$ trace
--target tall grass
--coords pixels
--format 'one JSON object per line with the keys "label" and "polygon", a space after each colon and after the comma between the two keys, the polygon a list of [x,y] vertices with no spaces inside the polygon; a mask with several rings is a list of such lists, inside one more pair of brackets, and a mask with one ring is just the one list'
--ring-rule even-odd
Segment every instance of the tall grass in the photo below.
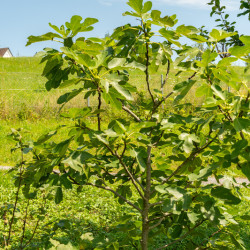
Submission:
{"label": "tall grass", "polygon": [[[41,58],[0,58],[0,119],[17,119],[21,120],[30,119],[35,119],[43,117],[52,118],[56,116],[60,108],[57,102],[58,97],[63,94],[66,90],[52,90],[48,93],[45,88],[46,78],[41,76],[44,65],[39,63]],[[80,107],[86,104],[86,100],[83,99],[83,96],[80,96],[67,105],[67,107]]]}
{"label": "tall grass", "polygon": [[[57,98],[65,92],[65,89],[58,89],[47,92],[45,88],[46,78],[41,76],[43,70],[44,64],[40,64],[40,58],[20,57],[22,58],[0,58],[0,119],[17,119],[19,120],[43,118],[53,118],[57,116],[60,107],[57,103]],[[142,71],[136,70],[130,73],[130,83],[136,86],[141,95],[146,95],[146,85],[145,78]],[[187,73],[181,76],[175,77],[175,71],[171,71],[169,77],[168,83],[164,87],[164,93],[166,94],[170,92],[176,83],[188,78],[189,75]],[[86,106],[87,102],[84,98],[84,92],[71,101],[65,106],[65,110],[72,107],[79,107]],[[161,82],[161,74],[165,74],[163,67],[160,72],[156,74],[151,74],[150,78],[152,89],[156,89],[160,90]],[[186,98],[184,102],[189,102],[194,100],[195,90],[192,90]],[[90,102],[91,106],[97,106],[97,98],[90,96]]]}

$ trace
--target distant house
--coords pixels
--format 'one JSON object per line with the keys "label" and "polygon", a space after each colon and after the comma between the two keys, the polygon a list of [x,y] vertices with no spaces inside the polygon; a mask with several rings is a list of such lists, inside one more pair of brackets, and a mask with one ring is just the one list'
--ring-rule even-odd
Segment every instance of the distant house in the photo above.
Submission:
{"label": "distant house", "polygon": [[0,48],[0,57],[8,58],[13,57],[13,55],[10,50],[9,48]]}

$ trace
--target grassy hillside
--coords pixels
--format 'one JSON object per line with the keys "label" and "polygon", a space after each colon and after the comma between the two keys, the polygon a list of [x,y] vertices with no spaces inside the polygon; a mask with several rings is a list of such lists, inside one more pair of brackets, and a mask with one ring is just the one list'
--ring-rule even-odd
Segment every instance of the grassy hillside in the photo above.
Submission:
{"label": "grassy hillside", "polygon": [[[46,91],[44,86],[47,79],[41,76],[43,70],[44,64],[40,64],[40,58],[28,58],[22,57],[24,58],[0,58],[0,89],[1,93],[0,98],[0,119],[17,119],[22,120],[34,118],[34,119],[42,117],[51,118],[55,116],[60,107],[57,105],[56,101],[61,94],[65,92],[65,89],[61,90],[52,90],[49,92]],[[136,69],[136,71],[131,72],[130,80],[131,84],[135,85],[142,94],[146,94],[146,87],[145,78],[142,74],[144,73]],[[164,88],[164,93],[169,93],[175,83],[187,78],[190,75],[174,77],[176,72],[171,71],[169,77],[168,83]],[[156,74],[151,74],[150,79],[153,88],[160,90],[161,80],[161,74],[165,74],[163,67],[162,71]],[[84,100],[83,94],[78,97],[66,105],[66,107],[79,107],[86,104],[86,100]],[[194,92],[192,89],[188,97],[187,95],[186,101],[193,101]],[[90,99],[91,105],[95,106],[97,102],[96,102],[95,98]]]}
{"label": "grassy hillside", "polygon": [[[55,118],[60,108],[57,102],[58,97],[67,91],[66,89],[58,89],[47,92],[45,88],[46,78],[41,76],[43,70],[44,64],[40,64],[40,58],[34,57],[24,57],[20,58],[0,58],[0,89],[1,93],[0,98],[0,119],[17,119],[21,120],[43,118]],[[130,73],[130,83],[135,86],[142,95],[146,95],[146,84],[143,72],[136,70]],[[176,77],[175,75],[177,71],[171,69],[168,81],[164,88],[164,93],[168,94],[176,83],[186,80],[193,73],[185,73]],[[152,89],[160,90],[161,82],[161,73],[165,77],[166,70],[163,66],[157,74],[154,73],[150,75],[150,82],[152,86]],[[67,104],[65,108],[74,107],[81,107],[87,104],[83,93]],[[187,96],[183,100],[183,102],[189,102],[199,104],[202,102],[202,98],[197,98],[194,94],[199,83],[192,88]],[[90,102],[92,107],[93,106],[97,105],[97,98],[91,97]],[[242,71],[242,67],[237,67],[237,71],[240,70]]]}
{"label": "grassy hillside", "polygon": [[53,117],[55,112],[60,108],[56,104],[57,98],[61,95],[62,91],[57,90],[53,90],[48,93],[45,89],[44,85],[47,80],[41,76],[44,66],[43,64],[39,64],[40,60],[39,58],[0,58],[0,89],[1,93],[0,100],[0,118],[9,119],[21,119],[21,120],[29,118],[49,117]]}
{"label": "grassy hillside", "polygon": [[[38,138],[41,134],[54,129],[60,124],[67,122],[59,116],[59,112],[60,107],[57,103],[58,97],[65,92],[66,89],[46,91],[44,86],[47,79],[41,76],[43,70],[44,64],[40,64],[40,58],[35,58],[24,57],[22,58],[0,58],[0,137],[3,147],[0,148],[0,165],[14,165],[19,155],[9,153],[14,144],[6,136],[12,127],[16,128],[23,127],[28,131],[27,138],[34,139]],[[146,87],[145,78],[142,72],[137,70],[130,73],[130,82],[140,91],[142,96],[146,94]],[[171,70],[169,76],[168,82],[164,88],[165,95],[170,92],[176,83],[187,79],[190,75],[190,73],[175,77],[176,71]],[[165,74],[163,67],[159,73],[150,75],[150,80],[152,85],[152,89],[160,89],[161,79],[161,74]],[[86,106],[86,100],[84,100],[84,94],[80,95],[65,106],[65,109],[72,107],[81,107]],[[198,104],[202,102],[202,98],[197,98],[195,95],[196,88],[193,88],[183,101]],[[108,109],[105,118],[107,122],[113,114],[112,110]],[[90,101],[91,107],[96,105],[96,98],[91,97]],[[167,100],[170,102],[165,104],[165,108],[171,109],[171,100]],[[236,70],[242,70],[241,67]],[[62,137],[66,135],[62,133]],[[136,99],[141,97],[136,96]]]}

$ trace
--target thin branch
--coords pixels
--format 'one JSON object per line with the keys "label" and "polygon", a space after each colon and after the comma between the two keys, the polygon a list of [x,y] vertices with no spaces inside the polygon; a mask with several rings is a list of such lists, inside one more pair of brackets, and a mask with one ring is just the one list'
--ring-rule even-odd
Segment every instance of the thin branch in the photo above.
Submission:
{"label": "thin branch", "polygon": [[[246,105],[247,104],[249,100],[250,96],[250,93],[249,90],[245,101]],[[242,131],[240,131],[240,135],[243,140],[245,139],[244,135]],[[241,111],[239,115],[239,117],[242,117],[243,115],[243,111]]]}
{"label": "thin branch", "polygon": [[[149,75],[149,45],[147,41],[147,40],[146,41],[146,71],[145,69],[146,78],[147,88],[152,100],[152,101],[155,106],[155,101],[152,93],[150,88]],[[143,26],[143,30],[145,37],[145,38],[146,40],[147,38],[148,34],[147,34],[144,24]]]}
{"label": "thin branch", "polygon": [[[152,146],[148,146],[147,151],[147,161],[146,166],[147,164],[146,175],[146,186],[145,195],[148,200],[148,202],[149,202],[151,191],[151,172],[152,168],[151,163],[152,165],[151,160],[151,158]],[[148,206],[149,208],[149,203]]]}
{"label": "thin branch", "polygon": [[168,58],[168,63],[167,70],[164,81],[163,82],[161,86],[161,87],[163,91],[163,88],[167,81],[169,76],[170,68],[170,61]]}
{"label": "thin branch", "polygon": [[197,72],[195,72],[187,79],[190,80],[196,76]]}
{"label": "thin branch", "polygon": [[[173,93],[174,95],[174,91],[171,91],[171,92],[155,104],[154,108],[152,110],[152,115],[162,103],[166,101],[165,100],[171,96]],[[196,76],[197,72],[195,72],[187,79],[190,80],[194,77]],[[163,84],[165,84],[164,82]]]}
{"label": "thin branch", "polygon": [[91,183],[87,183],[81,184],[78,182],[73,178],[69,175],[68,174],[69,179],[74,183],[72,184],[80,185],[78,186],[87,185],[92,186],[102,189],[109,191],[113,193],[117,196],[123,200],[128,204],[137,210],[141,213],[141,209],[130,201],[128,200],[123,196],[119,194],[119,193],[107,186],[106,187],[98,185]]}
{"label": "thin branch", "polygon": [[159,220],[163,218],[165,218],[173,214],[171,213],[165,213],[161,216],[160,216],[150,219],[149,222],[156,221],[154,220]]}
{"label": "thin branch", "polygon": [[129,176],[133,184],[138,192],[142,199],[146,199],[145,198],[143,194],[137,185],[138,183],[143,191],[144,191],[144,188],[137,178],[131,173],[126,165],[126,163],[125,165],[121,158],[117,153],[116,155],[117,157],[121,165],[122,165],[126,172]]}
{"label": "thin branch", "polygon": [[222,59],[224,58],[223,55],[222,55],[220,50],[219,49],[217,43],[216,46],[217,52]]}
{"label": "thin branch", "polygon": [[[233,120],[230,115],[230,114],[223,110],[223,109],[220,105],[216,106],[218,107],[220,111],[225,117],[225,118],[231,122],[233,122]],[[213,83],[209,75],[207,73],[207,79],[211,86],[213,85]]]}
{"label": "thin branch", "polygon": [[21,247],[22,250],[23,246],[22,248],[24,238],[25,236],[25,232],[27,220],[28,214],[28,210],[30,199],[28,199],[26,208],[25,213],[24,221],[23,223],[23,227],[22,231],[23,230],[21,239],[20,243]]}
{"label": "thin branch", "polygon": [[200,153],[210,145],[217,137],[217,134],[212,140],[207,143],[202,147],[195,151],[191,153],[189,157],[178,167],[177,168],[162,184],[167,183],[173,176],[177,174],[184,165],[191,160],[193,160],[194,157],[196,157],[196,155]]}
{"label": "thin branch", "polygon": [[163,218],[160,218],[158,222],[152,226],[149,227],[149,230],[151,230],[159,226],[165,218],[166,217],[161,217]]}
{"label": "thin branch", "polygon": [[154,114],[158,107],[168,98],[175,92],[173,91],[172,90],[169,94],[156,103],[152,111],[152,114]]}
{"label": "thin branch", "polygon": [[125,139],[124,142],[124,146],[121,156],[122,159],[126,151],[127,147],[127,144]]}
{"label": "thin branch", "polygon": [[38,219],[36,223],[36,225],[33,231],[33,233],[31,237],[28,242],[27,242],[23,248],[24,248],[30,244],[30,243],[33,239],[35,235],[37,229],[39,225],[40,220]]}
{"label": "thin branch", "polygon": [[23,167],[23,152],[21,147],[21,165],[19,175],[19,179],[17,191],[15,197],[16,195],[15,202],[12,214],[11,220],[9,225],[9,229],[7,241],[7,246],[9,246],[10,237],[11,237],[12,228],[15,216],[15,214],[17,206],[19,195],[20,190],[22,181]]}
{"label": "thin branch", "polygon": [[111,153],[113,156],[118,157],[116,158],[120,161],[119,162],[125,170],[128,175],[130,178],[132,182],[142,199],[144,199],[144,197],[141,191],[137,185],[136,183],[138,183],[142,189],[143,191],[144,189],[142,185],[136,178],[129,170],[125,163],[123,162],[121,157],[111,149],[111,147],[106,144],[104,144]]}
{"label": "thin branch", "polygon": [[149,77],[149,68],[148,70],[149,66],[149,47],[147,41],[146,43],[146,72],[145,70],[146,75],[146,79],[148,91],[151,97],[153,104],[155,104],[155,101],[152,93],[150,88]]}
{"label": "thin branch", "polygon": [[132,111],[127,107],[123,105],[122,108],[122,109],[132,116],[137,122],[141,122],[141,119]]}
{"label": "thin branch", "polygon": [[162,131],[159,137],[156,142],[153,143],[154,148],[156,145],[157,147],[157,145],[160,141],[164,133],[164,131]]}
{"label": "thin branch", "polygon": [[[33,239],[36,233],[37,229],[39,225],[40,219],[38,218],[34,229],[32,235],[28,241],[24,246],[23,248],[27,247],[31,242]],[[46,200],[45,193],[43,194],[43,198],[44,204],[43,202],[42,208],[44,209],[46,204]]]}
{"label": "thin branch", "polygon": [[163,249],[168,247],[180,241],[190,234],[190,233],[198,227],[208,219],[205,219],[203,220],[197,224],[186,233],[178,239],[168,244],[156,249],[157,250]]}
{"label": "thin branch", "polygon": [[[151,159],[152,147],[150,144],[147,148],[147,152],[146,171],[146,189],[144,192],[143,208],[142,215],[142,234],[141,241],[142,249],[148,249],[148,240],[150,228],[149,223],[149,211],[150,207],[149,204],[151,192],[151,178],[152,164]],[[149,137],[151,137],[152,132],[151,130]]]}
{"label": "thin branch", "polygon": [[128,200],[117,192],[110,188],[111,187],[105,186],[107,187],[97,185],[90,183],[85,183],[85,185],[93,186],[95,187],[109,191],[113,193],[124,201],[131,206],[137,210],[141,213],[142,211],[141,209],[130,201]]}
{"label": "thin branch", "polygon": [[151,207],[163,204],[164,202],[165,201],[161,201],[156,203],[151,203],[150,206]]}
{"label": "thin branch", "polygon": [[[249,100],[250,94],[249,90],[246,98],[245,103],[246,104],[247,104]],[[242,117],[244,112],[242,111],[244,110],[242,110],[239,115],[240,119]]]}
{"label": "thin branch", "polygon": [[224,228],[222,228],[218,230],[209,236],[208,239],[205,239],[200,243],[201,246],[197,247],[195,250],[201,249],[201,247],[207,240],[209,241],[209,239],[213,237],[215,235],[221,232]]}
{"label": "thin branch", "polygon": [[[3,214],[3,217],[2,217],[4,225],[4,232],[7,231],[5,230],[7,225],[8,225],[9,221],[8,223],[7,213],[6,209]],[[7,243],[5,234],[3,235],[4,243],[5,248],[7,248]]]}

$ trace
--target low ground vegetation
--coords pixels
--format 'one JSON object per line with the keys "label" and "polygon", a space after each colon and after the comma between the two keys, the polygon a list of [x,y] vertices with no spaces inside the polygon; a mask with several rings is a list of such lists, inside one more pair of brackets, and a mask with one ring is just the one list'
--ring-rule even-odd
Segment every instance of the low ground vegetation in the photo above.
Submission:
{"label": "low ground vegetation", "polygon": [[[115,249],[115,242],[120,242],[124,249],[134,249],[133,241],[127,240],[130,236],[122,227],[121,222],[126,222],[127,214],[134,213],[128,205],[120,205],[118,201],[114,199],[113,195],[103,190],[96,191],[95,187],[84,187],[80,192],[76,188],[64,191],[64,200],[59,205],[54,202],[53,196],[55,191],[51,191],[51,198],[46,201],[45,207],[42,193],[35,199],[30,201],[29,212],[25,237],[24,242],[28,242],[32,236],[33,231],[39,218],[41,207],[45,210],[42,219],[39,223],[36,234],[26,249],[56,249],[54,247],[60,244],[65,249],[92,249],[96,248]],[[0,247],[4,247],[4,232],[7,232],[7,222],[11,217],[12,206],[15,200],[15,195],[16,189],[13,184],[13,175],[1,170],[0,175],[1,180],[0,189],[0,214],[2,219],[0,225]],[[234,230],[240,232],[240,238],[246,247],[246,249],[250,249],[250,241],[249,237],[250,231],[250,225],[249,218],[245,215],[244,211],[249,211],[249,201],[247,200],[242,202],[240,206],[235,206],[231,208],[238,214],[237,219],[238,225],[233,225]],[[232,230],[229,228],[210,227],[208,224],[200,228],[192,238],[190,237],[182,241],[169,249],[178,250],[189,249],[190,242],[200,245],[203,242],[205,244],[209,237],[219,230]],[[22,236],[22,229],[27,203],[27,199],[21,194],[14,228],[13,243],[13,249],[18,248],[18,244]],[[163,240],[163,235],[154,237],[152,250],[169,242]],[[249,189],[244,188],[245,196],[250,196]],[[233,244],[230,248],[234,249]],[[219,237],[220,233],[216,236]]]}

